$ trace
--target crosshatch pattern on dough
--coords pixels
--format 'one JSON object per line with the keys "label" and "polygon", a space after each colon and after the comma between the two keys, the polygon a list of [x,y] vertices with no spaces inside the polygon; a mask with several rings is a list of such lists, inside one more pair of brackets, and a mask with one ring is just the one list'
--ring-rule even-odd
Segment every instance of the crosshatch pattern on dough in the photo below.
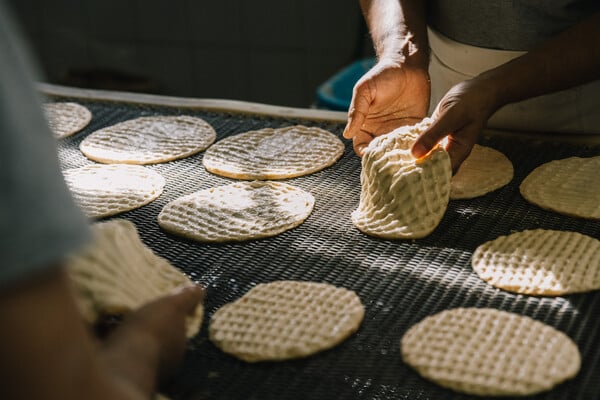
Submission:
{"label": "crosshatch pattern on dough", "polygon": [[[122,219],[116,219],[106,222],[95,223],[92,227],[93,239],[91,244],[78,253],[71,255],[67,261],[67,270],[73,283],[76,299],[82,313],[91,323],[103,315],[121,315],[137,309],[147,303],[168,294],[177,288],[193,283],[189,278],[165,259],[157,255],[142,242],[133,223]],[[203,316],[203,305],[198,305],[192,316],[188,317],[186,331],[188,337],[192,337],[199,331]]]}
{"label": "crosshatch pattern on dough", "polygon": [[184,158],[203,151],[213,143],[217,134],[210,124],[200,118],[182,115],[180,116],[161,116],[141,117],[129,120],[95,131],[84,139],[80,145],[81,152],[90,159],[99,162],[105,163],[150,164],[161,163]]}
{"label": "crosshatch pattern on dough", "polygon": [[452,175],[450,159],[446,151],[438,146],[426,156],[418,160],[413,157],[410,150],[418,135],[430,125],[430,120],[427,119],[415,126],[403,127],[373,140],[366,149],[362,160],[360,204],[352,214],[352,221],[357,228],[370,235],[391,239],[421,238],[427,236],[437,227],[445,212],[449,201],[450,183]]}
{"label": "crosshatch pattern on dough", "polygon": [[83,210],[86,215],[93,218],[101,218],[138,208],[151,202],[160,196],[165,185],[165,179],[158,173],[146,167],[136,165],[118,164],[107,165],[96,164],[67,170],[63,174],[66,182],[76,202]]}
{"label": "crosshatch pattern on dough", "polygon": [[311,194],[301,189],[283,182],[255,181],[251,182],[236,182],[232,184],[202,190],[179,198],[167,204],[158,216],[158,224],[168,232],[194,240],[206,242],[216,242],[239,241],[262,238],[276,235],[299,225],[306,220],[312,211],[315,200]]}
{"label": "crosshatch pattern on dough", "polygon": [[358,296],[352,291],[324,283],[292,281],[277,281],[257,285],[236,301],[225,305],[215,312],[211,319],[209,327],[209,339],[223,351],[248,362],[283,360],[287,359],[305,357],[339,344],[357,330],[364,316],[364,308]]}
{"label": "crosshatch pattern on dough", "polygon": [[410,328],[403,336],[401,342],[402,359],[422,376],[442,386],[456,391],[483,396],[516,396],[529,395],[545,391],[564,381],[573,377],[578,373],[581,363],[580,353],[575,343],[563,333],[549,326],[525,316],[489,308],[456,308],[430,316]]}
{"label": "crosshatch pattern on dough", "polygon": [[340,139],[332,133],[320,128],[296,125],[282,128],[267,128],[243,133],[229,137],[218,142],[207,150],[203,158],[203,165],[209,172],[234,179],[255,180],[286,179],[311,174],[332,165],[343,155],[344,145]]}
{"label": "crosshatch pattern on dough", "polygon": [[72,102],[58,102],[54,103],[46,103],[41,106],[49,126],[53,133],[55,138],[59,139],[70,136],[84,129],[90,122],[92,118],[92,114],[89,109],[82,105]]}
{"label": "crosshatch pattern on dough", "polygon": [[600,219],[600,156],[586,158],[572,157],[552,161],[537,167],[524,179],[520,186],[520,192],[527,201],[542,208],[570,216],[593,219]]}
{"label": "crosshatch pattern on dough", "polygon": [[482,244],[475,251],[472,258],[472,266],[481,279],[496,287],[512,292],[535,295],[549,295],[554,296],[600,289],[600,240],[575,232],[537,229],[513,233]]}

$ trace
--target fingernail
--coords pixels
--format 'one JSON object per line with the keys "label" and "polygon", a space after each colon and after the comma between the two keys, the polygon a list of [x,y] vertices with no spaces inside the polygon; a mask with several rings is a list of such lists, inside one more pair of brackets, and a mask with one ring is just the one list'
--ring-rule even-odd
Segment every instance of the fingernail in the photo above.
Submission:
{"label": "fingernail", "polygon": [[413,146],[411,150],[413,156],[417,158],[419,158],[427,154],[427,150],[425,146],[421,143],[420,142],[416,142]]}

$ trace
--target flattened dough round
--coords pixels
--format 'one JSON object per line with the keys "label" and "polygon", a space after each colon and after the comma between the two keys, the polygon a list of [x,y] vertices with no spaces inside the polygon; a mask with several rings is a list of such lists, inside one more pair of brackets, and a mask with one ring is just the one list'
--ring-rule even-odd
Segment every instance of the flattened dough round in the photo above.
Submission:
{"label": "flattened dough round", "polygon": [[496,287],[512,292],[535,295],[547,295],[554,296],[600,289],[600,240],[575,232],[536,229],[523,231],[500,237],[479,246],[474,253],[472,259],[472,266],[481,279]]}
{"label": "flattened dough round", "polygon": [[344,145],[337,136],[325,130],[315,127],[297,125],[277,129],[267,128],[255,131],[250,131],[226,138],[218,142],[207,150],[203,157],[203,165],[209,172],[231,178],[247,180],[263,180],[291,178],[311,174],[334,164],[342,155],[344,151]]}
{"label": "flattened dough round", "polygon": [[43,112],[54,135],[58,139],[70,136],[84,129],[90,122],[92,118],[92,113],[84,106],[77,103],[69,102],[57,102],[53,103],[46,103],[42,105]]}
{"label": "flattened dough round", "polygon": [[458,308],[444,311],[426,318],[409,329],[400,341],[403,360],[425,378],[447,388],[460,392],[484,396],[524,396],[547,391],[556,385],[575,376],[580,369],[581,359],[577,345],[563,333],[549,326],[525,316],[489,308]]}
{"label": "flattened dough round", "polygon": [[343,341],[358,329],[364,316],[364,308],[358,296],[352,291],[324,283],[291,281],[278,281],[257,285],[239,299],[222,307],[212,316],[209,327],[209,339],[223,351],[247,362],[282,360],[303,357],[331,348]]}
{"label": "flattened dough round", "polygon": [[484,195],[502,187],[509,183],[512,179],[514,175],[514,170],[511,161],[502,153],[492,148],[475,144],[470,154],[461,165],[458,171],[452,178],[451,182],[450,199],[469,199]]}
{"label": "flattened dough round", "polygon": [[437,147],[426,156],[418,160],[413,157],[410,149],[418,136],[430,123],[429,119],[414,126],[402,127],[388,134],[380,136],[371,141],[364,153],[362,160],[360,204],[352,214],[352,221],[359,230],[370,235],[391,239],[421,238],[427,236],[437,227],[445,212],[448,204],[452,174],[449,156],[443,148]]}
{"label": "flattened dough round", "polygon": [[[78,306],[87,320],[94,323],[101,315],[121,315],[137,309],[146,303],[167,295],[177,288],[194,283],[184,274],[163,258],[157,255],[142,242],[133,223],[122,218],[92,225],[93,242],[81,251],[70,256],[67,262],[67,270],[74,286]],[[203,305],[199,304],[186,322],[187,337],[192,337],[199,331],[203,316]]]}
{"label": "flattened dough round", "polygon": [[592,219],[600,219],[600,156],[586,158],[573,157],[552,161],[537,167],[524,179],[520,186],[520,192],[527,201],[542,208],[566,215],[571,216]]}
{"label": "flattened dough round", "polygon": [[83,140],[80,145],[81,152],[87,157],[92,160],[103,163],[150,164],[167,162],[187,157],[204,150],[213,143],[216,137],[216,132],[207,122],[200,118],[188,116],[153,116],[132,119],[95,131]]}
{"label": "flattened dough round", "polygon": [[300,225],[311,214],[314,204],[314,198],[311,194],[291,185],[280,182],[254,181],[252,182],[236,182],[232,184],[202,190],[179,198],[167,204],[158,216],[158,224],[168,232],[194,240],[205,242],[220,242],[249,240],[273,236]]}
{"label": "flattened dough round", "polygon": [[105,165],[95,164],[77,168],[65,170],[63,174],[66,182],[75,200],[84,211],[87,216],[94,218],[101,218],[138,208],[151,202],[160,196],[165,185],[165,179],[158,173],[146,167],[135,165],[119,164]]}

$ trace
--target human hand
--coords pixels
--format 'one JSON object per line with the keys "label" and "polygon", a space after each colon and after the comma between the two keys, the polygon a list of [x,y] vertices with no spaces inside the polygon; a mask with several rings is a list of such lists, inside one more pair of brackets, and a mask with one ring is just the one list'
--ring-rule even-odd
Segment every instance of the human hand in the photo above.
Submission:
{"label": "human hand", "polygon": [[481,131],[489,118],[497,109],[495,98],[494,82],[486,79],[477,77],[466,81],[461,82],[450,89],[437,106],[432,116],[433,121],[430,127],[422,133],[413,145],[412,150],[413,156],[419,158],[425,155],[447,136],[448,140],[446,147],[450,157],[453,171],[456,172],[462,163],[470,153]]}
{"label": "human hand", "polygon": [[358,81],[354,87],[353,94],[349,109],[348,121],[343,134],[346,139],[352,139],[355,152],[361,157],[366,147],[373,138],[389,132],[403,125],[411,125],[422,120],[428,113],[430,90],[429,76],[426,68],[418,68],[407,64],[401,65],[390,60],[381,60]]}

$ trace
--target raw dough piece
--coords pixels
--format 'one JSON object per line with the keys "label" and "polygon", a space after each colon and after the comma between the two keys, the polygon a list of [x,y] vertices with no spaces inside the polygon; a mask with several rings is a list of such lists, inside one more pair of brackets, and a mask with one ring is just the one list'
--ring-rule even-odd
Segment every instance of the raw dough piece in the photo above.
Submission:
{"label": "raw dough piece", "polygon": [[170,233],[203,242],[215,242],[238,241],[262,238],[276,235],[299,225],[310,215],[314,205],[314,198],[311,194],[291,185],[280,182],[255,181],[251,182],[238,182],[231,184],[202,190],[179,198],[167,204],[158,216],[158,222],[161,227]]}
{"label": "raw dough piece", "polygon": [[457,172],[452,178],[451,182],[450,199],[469,199],[484,195],[502,187],[509,183],[512,179],[514,175],[514,170],[511,161],[502,153],[492,148],[475,144],[470,154],[462,164]]}
{"label": "raw dough piece", "polygon": [[151,202],[160,196],[165,185],[165,179],[158,173],[146,167],[135,165],[120,164],[104,165],[95,164],[78,168],[70,169],[63,172],[65,180],[71,191],[75,200],[88,216],[94,218],[101,218],[138,208]]}
{"label": "raw dough piece", "polygon": [[473,254],[472,265],[476,273],[485,281],[496,287],[512,292],[535,295],[547,295],[554,296],[600,289],[600,240],[574,232],[537,229],[523,231],[500,237],[479,246]]}
{"label": "raw dough piece", "polygon": [[278,281],[257,285],[239,299],[222,307],[212,316],[209,327],[209,339],[223,351],[248,362],[280,360],[304,357],[335,346],[343,341],[358,329],[364,316],[364,308],[358,296],[352,291],[323,283],[292,281]]}
{"label": "raw dough piece", "polygon": [[54,103],[46,103],[42,106],[44,114],[55,137],[59,139],[72,135],[82,130],[90,123],[92,116],[91,112],[85,107],[79,104],[71,102],[58,102]]}
{"label": "raw dough piece", "polygon": [[208,171],[218,175],[236,179],[253,180],[283,179],[307,175],[321,170],[335,163],[342,155],[344,151],[344,145],[338,137],[328,131],[315,127],[309,127],[298,125],[275,129],[269,128],[243,133],[221,140],[207,150],[203,158],[203,165]]}
{"label": "raw dough piece", "polygon": [[[67,262],[67,270],[73,282],[77,301],[82,313],[90,322],[94,322],[102,315],[121,315],[134,310],[147,303],[168,294],[177,288],[193,283],[189,278],[163,258],[153,253],[140,239],[134,224],[126,220],[117,219],[107,222],[97,223],[92,226],[93,242],[82,251],[71,256]],[[203,316],[203,306],[199,305],[192,316],[187,319],[187,336],[192,337],[199,331]]]}
{"label": "raw dough piece", "polygon": [[409,329],[400,341],[403,360],[425,378],[445,387],[461,392],[483,396],[522,396],[543,392],[576,375],[580,369],[581,359],[577,345],[563,333],[549,326],[525,316],[489,308],[458,308],[444,311],[426,318]]}
{"label": "raw dough piece", "polygon": [[104,163],[146,164],[162,163],[187,157],[204,150],[213,143],[216,137],[216,133],[212,127],[202,119],[189,116],[153,116],[151,117],[142,117],[126,121],[95,131],[83,140],[80,145],[81,152],[91,160]]}
{"label": "raw dough piece", "polygon": [[402,127],[388,134],[380,136],[371,141],[364,153],[362,160],[360,205],[352,214],[352,221],[357,228],[370,235],[391,239],[420,238],[427,236],[437,227],[445,212],[448,204],[452,174],[450,160],[446,151],[439,146],[420,159],[414,159],[410,150],[415,140],[430,124],[430,120],[426,119],[417,125]]}
{"label": "raw dough piece", "polygon": [[527,201],[542,208],[566,215],[571,216],[592,219],[600,219],[600,156],[586,158],[572,157],[564,159],[551,161],[536,168],[524,179],[520,186],[520,192]]}

